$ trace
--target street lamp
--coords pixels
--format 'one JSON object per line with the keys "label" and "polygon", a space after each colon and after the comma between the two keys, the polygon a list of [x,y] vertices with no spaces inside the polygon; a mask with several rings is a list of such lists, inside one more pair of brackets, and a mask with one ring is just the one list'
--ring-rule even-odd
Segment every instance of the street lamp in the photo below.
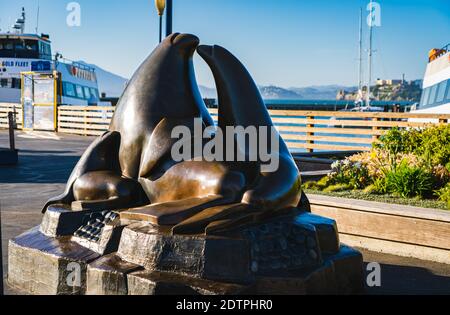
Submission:
{"label": "street lamp", "polygon": [[155,5],[157,9],[159,17],[159,42],[163,41],[162,40],[162,26],[163,16],[166,4],[166,1],[164,0],[155,0]]}
{"label": "street lamp", "polygon": [[171,33],[172,35],[172,25],[173,7],[173,0],[167,0],[166,19],[166,36],[169,36]]}

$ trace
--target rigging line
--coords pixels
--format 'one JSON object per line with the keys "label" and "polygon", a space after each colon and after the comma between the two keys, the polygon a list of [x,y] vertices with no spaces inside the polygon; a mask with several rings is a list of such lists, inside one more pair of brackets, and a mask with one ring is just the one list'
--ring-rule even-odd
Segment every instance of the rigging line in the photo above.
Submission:
{"label": "rigging line", "polygon": [[37,14],[36,29],[36,34],[38,34],[39,23],[40,13],[40,0],[38,0]]}

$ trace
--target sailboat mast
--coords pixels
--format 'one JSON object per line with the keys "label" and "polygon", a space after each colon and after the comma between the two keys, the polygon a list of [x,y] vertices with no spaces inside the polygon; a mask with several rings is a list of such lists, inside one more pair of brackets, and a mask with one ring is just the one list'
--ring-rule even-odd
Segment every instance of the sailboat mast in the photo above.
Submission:
{"label": "sailboat mast", "polygon": [[358,70],[358,76],[359,74],[358,83],[358,92],[361,93],[362,93],[362,84],[363,86],[362,77],[362,8],[360,8],[360,12],[359,29],[359,52],[358,63],[359,61]]}
{"label": "sailboat mast", "polygon": [[366,98],[367,106],[370,107],[370,95],[371,91],[372,73],[372,56],[373,52],[372,48],[373,36],[373,4],[372,0],[370,2],[370,13],[369,34],[369,39],[368,60],[368,76],[367,93]]}

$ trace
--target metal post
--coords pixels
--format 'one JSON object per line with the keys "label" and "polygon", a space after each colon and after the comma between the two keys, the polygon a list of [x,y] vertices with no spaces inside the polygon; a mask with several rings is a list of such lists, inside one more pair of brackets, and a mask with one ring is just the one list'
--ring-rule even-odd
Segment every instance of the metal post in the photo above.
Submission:
{"label": "metal post", "polygon": [[159,16],[159,41],[161,44],[162,40],[162,28],[163,20],[163,16],[161,16],[163,15]]}
{"label": "metal post", "polygon": [[366,106],[370,108],[370,95],[371,91],[372,71],[372,60],[373,52],[372,48],[373,34],[373,4],[372,0],[370,2],[370,16],[369,35],[369,39],[368,60],[368,74],[367,95],[367,102]]}
{"label": "metal post", "polygon": [[0,274],[1,278],[0,285],[0,295],[4,295],[4,288],[3,283],[4,279],[3,272],[3,263],[2,244],[2,231],[1,227],[2,223],[1,216],[1,203],[0,206]]}
{"label": "metal post", "polygon": [[166,15],[166,36],[169,36],[173,31],[172,19],[173,15],[173,0],[167,0],[166,3],[167,12]]}
{"label": "metal post", "polygon": [[13,152],[15,150],[15,146],[14,129],[14,116],[13,112],[8,112],[9,131],[10,147],[10,148]]}
{"label": "metal post", "polygon": [[162,37],[163,17],[166,5],[166,0],[155,0],[155,5],[158,13],[159,19],[159,43],[163,42],[162,41]]}
{"label": "metal post", "polygon": [[362,71],[362,35],[362,8],[360,8],[360,12],[359,31],[359,55],[358,59],[359,63],[358,68],[358,73],[359,77],[358,84],[358,92],[362,94],[363,79],[362,76],[363,76]]}

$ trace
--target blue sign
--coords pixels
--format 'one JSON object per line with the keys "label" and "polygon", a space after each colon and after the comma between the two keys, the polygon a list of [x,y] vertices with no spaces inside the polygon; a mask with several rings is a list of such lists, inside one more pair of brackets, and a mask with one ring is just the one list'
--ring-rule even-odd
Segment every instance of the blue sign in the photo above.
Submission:
{"label": "blue sign", "polygon": [[33,61],[31,64],[31,71],[39,72],[46,71],[50,71],[51,69],[51,65],[50,61]]}

